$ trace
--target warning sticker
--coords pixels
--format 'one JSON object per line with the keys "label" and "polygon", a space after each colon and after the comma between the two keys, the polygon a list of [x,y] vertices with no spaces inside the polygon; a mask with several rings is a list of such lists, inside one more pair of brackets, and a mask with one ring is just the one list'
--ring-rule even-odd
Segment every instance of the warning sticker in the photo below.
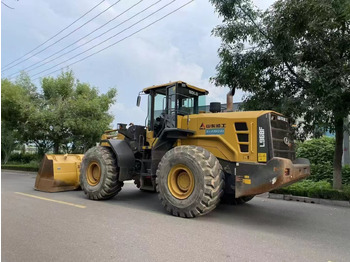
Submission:
{"label": "warning sticker", "polygon": [[265,153],[258,153],[258,162],[266,162],[267,160],[267,154]]}
{"label": "warning sticker", "polygon": [[241,181],[245,184],[250,185],[251,184],[251,180],[249,176],[247,175],[245,175],[243,180]]}

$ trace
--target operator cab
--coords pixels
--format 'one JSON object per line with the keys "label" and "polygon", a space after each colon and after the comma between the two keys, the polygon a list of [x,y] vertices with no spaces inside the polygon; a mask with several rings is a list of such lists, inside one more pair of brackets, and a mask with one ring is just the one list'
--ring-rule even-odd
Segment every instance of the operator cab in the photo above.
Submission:
{"label": "operator cab", "polygon": [[[208,91],[188,84],[182,81],[178,81],[161,85],[153,86],[143,89],[143,93],[148,95],[148,106],[147,127],[148,131],[153,131],[154,137],[159,137],[159,136],[164,128],[177,128],[177,116],[180,115],[184,116],[185,115],[198,114],[201,107],[205,107],[205,97],[208,93]],[[140,102],[140,95],[137,101],[138,106]]]}

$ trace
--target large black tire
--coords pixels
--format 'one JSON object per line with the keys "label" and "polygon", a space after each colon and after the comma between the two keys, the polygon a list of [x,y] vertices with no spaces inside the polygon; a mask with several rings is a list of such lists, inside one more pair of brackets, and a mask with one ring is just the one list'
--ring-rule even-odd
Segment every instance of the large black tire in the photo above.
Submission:
{"label": "large black tire", "polygon": [[[223,193],[224,183],[224,176],[221,165],[215,156],[208,151],[200,147],[194,146],[178,146],[168,151],[163,157],[158,167],[156,181],[156,187],[160,201],[168,212],[175,216],[187,217],[189,218],[207,214],[217,206]],[[191,174],[192,179],[189,186],[183,186],[184,191],[178,190],[181,186],[176,187],[177,192],[183,192],[183,195],[174,193],[175,184],[168,181],[179,181],[179,177],[185,174]],[[184,168],[184,172],[180,170]]]}
{"label": "large black tire", "polygon": [[81,164],[80,175],[80,184],[84,192],[89,199],[96,200],[102,200],[109,199],[115,196],[121,189],[123,185],[123,182],[118,181],[118,171],[117,162],[113,152],[109,147],[96,146],[90,149],[86,152],[84,156]]}
{"label": "large black tire", "polygon": [[137,178],[134,180],[134,185],[135,183],[136,187],[140,189],[141,183],[140,184],[140,180],[141,179]]}
{"label": "large black tire", "polygon": [[227,194],[225,193],[222,198],[221,201],[222,204],[231,205],[241,205],[253,199],[255,197],[253,196],[245,196],[237,198],[236,199],[234,194]]}

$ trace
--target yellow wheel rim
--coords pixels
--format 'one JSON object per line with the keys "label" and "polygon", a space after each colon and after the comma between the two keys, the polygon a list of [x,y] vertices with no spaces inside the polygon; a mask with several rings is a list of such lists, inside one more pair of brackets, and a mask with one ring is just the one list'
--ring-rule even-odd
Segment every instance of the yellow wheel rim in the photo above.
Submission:
{"label": "yellow wheel rim", "polygon": [[101,172],[100,165],[96,162],[91,162],[88,167],[87,172],[87,180],[88,184],[92,186],[96,186],[100,181],[101,176]]}
{"label": "yellow wheel rim", "polygon": [[168,187],[170,192],[175,198],[180,199],[185,199],[189,197],[192,193],[194,188],[194,177],[190,169],[184,165],[180,164],[173,166],[168,175]]}

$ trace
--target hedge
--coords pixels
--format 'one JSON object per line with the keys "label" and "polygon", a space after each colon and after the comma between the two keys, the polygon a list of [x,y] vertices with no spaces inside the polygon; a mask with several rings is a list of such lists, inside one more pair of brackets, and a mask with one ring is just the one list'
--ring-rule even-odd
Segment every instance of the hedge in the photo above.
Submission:
{"label": "hedge", "polygon": [[342,178],[343,184],[348,185],[350,185],[350,165],[347,165],[343,167],[342,172]]}
{"label": "hedge", "polygon": [[350,201],[350,185],[343,186],[343,190],[336,190],[332,189],[332,185],[327,181],[320,181],[316,182],[311,180],[304,180],[293,184],[287,187],[282,188],[271,191],[271,193],[284,194],[288,194],[296,196],[301,196],[314,198],[318,198],[336,200],[343,200]]}
{"label": "hedge", "polygon": [[20,164],[12,163],[4,165],[1,166],[1,169],[15,170],[26,171],[30,171],[37,172],[39,169],[39,165],[40,164],[31,162],[32,163]]}
{"label": "hedge", "polygon": [[[297,143],[296,156],[309,159],[311,164],[311,175],[308,179],[315,181],[320,181],[325,180],[332,183],[333,177],[333,160],[335,149],[335,139],[328,137],[321,137],[323,138],[314,139],[306,141],[302,143]],[[350,184],[350,166],[345,166],[342,170],[343,184]]]}
{"label": "hedge", "polygon": [[11,154],[8,162],[11,163],[11,162],[20,163],[26,163],[35,162],[39,162],[39,158],[37,154],[24,153],[15,153]]}

